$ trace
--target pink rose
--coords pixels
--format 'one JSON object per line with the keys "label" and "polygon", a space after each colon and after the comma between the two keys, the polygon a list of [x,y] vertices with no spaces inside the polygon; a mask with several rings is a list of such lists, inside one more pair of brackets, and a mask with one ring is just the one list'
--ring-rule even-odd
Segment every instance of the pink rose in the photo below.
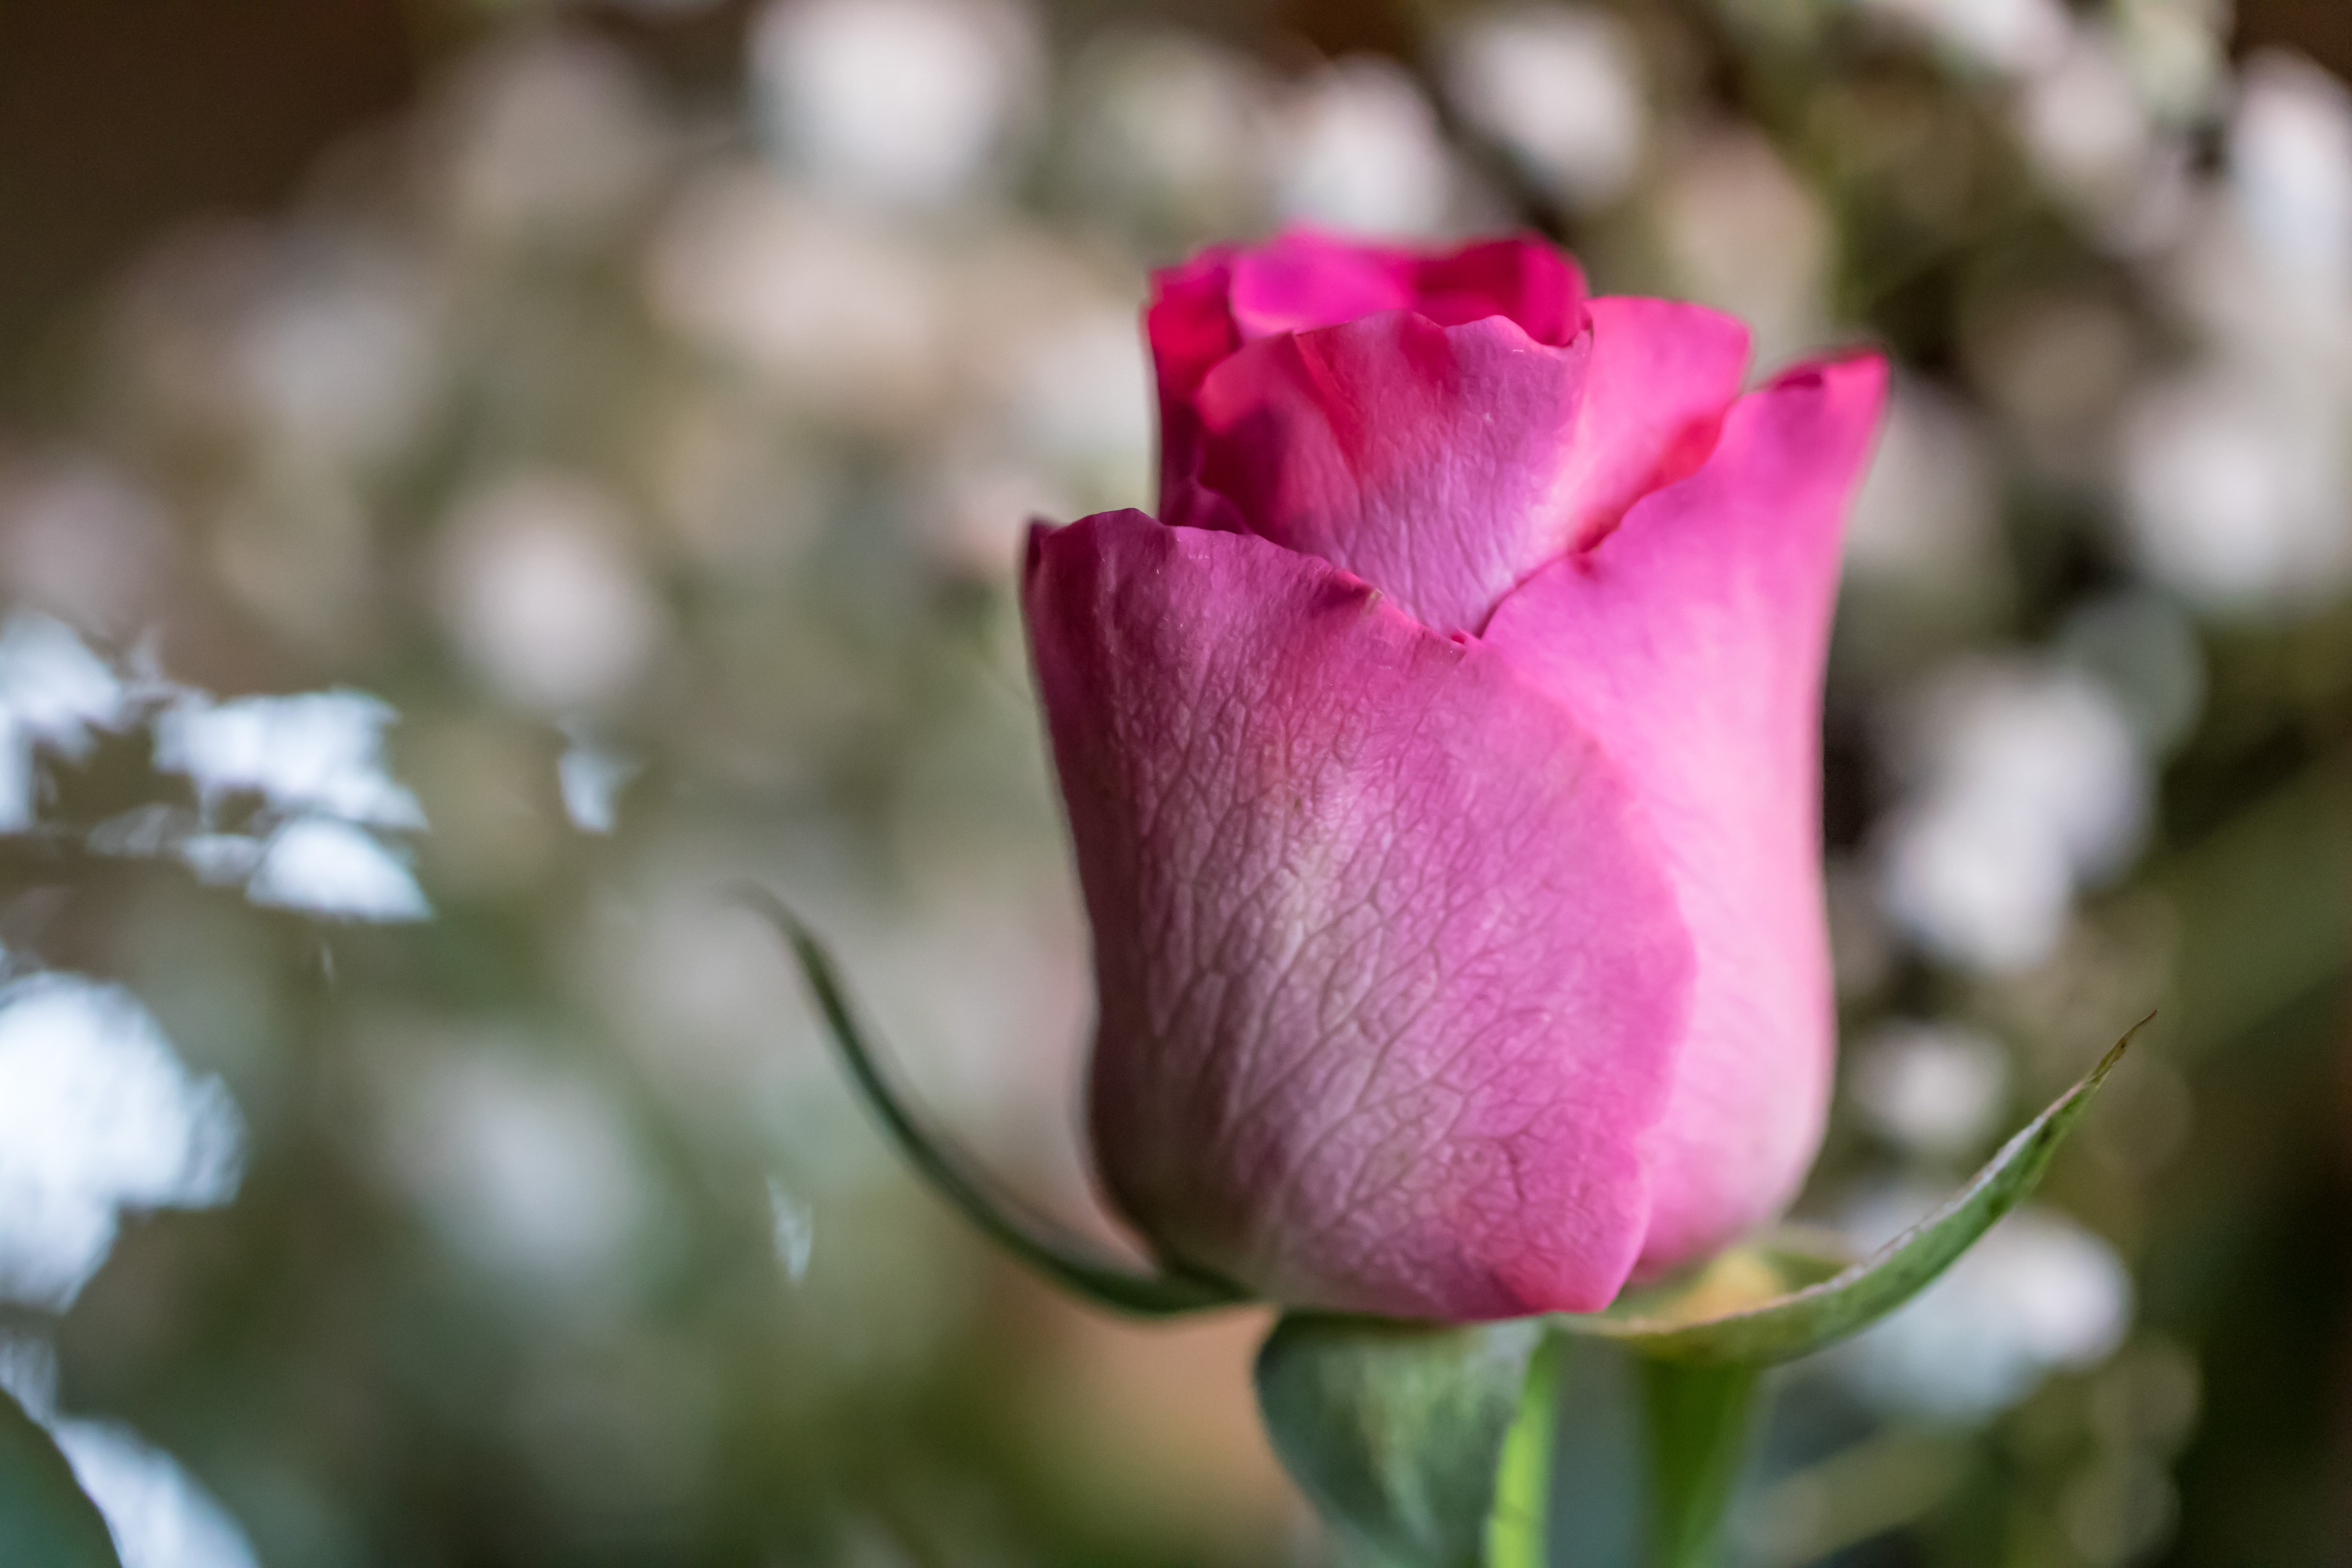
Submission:
{"label": "pink rose", "polygon": [[1506,239],[1433,258],[1293,234],[1255,250],[1215,249],[1160,277],[1148,316],[1162,410],[1161,520],[1126,510],[1032,532],[1023,595],[1093,931],[1101,1008],[1090,1091],[1095,1155],[1110,1196],[1164,1257],[1297,1306],[1463,1321],[1601,1307],[1633,1277],[1706,1254],[1787,1202],[1818,1147],[1833,1037],[1819,850],[1819,694],[1844,509],[1871,447],[1885,380],[1874,355],[1806,364],[1742,396],[1746,331],[1715,311],[1657,300],[1588,297],[1574,264],[1534,239]]}

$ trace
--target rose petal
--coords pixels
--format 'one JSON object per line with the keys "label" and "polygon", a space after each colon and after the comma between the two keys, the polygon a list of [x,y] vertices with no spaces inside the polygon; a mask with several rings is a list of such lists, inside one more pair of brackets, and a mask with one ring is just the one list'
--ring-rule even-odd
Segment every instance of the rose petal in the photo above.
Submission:
{"label": "rose petal", "polygon": [[1227,306],[1243,342],[1349,321],[1369,314],[1413,307],[1415,257],[1399,249],[1351,244],[1308,231],[1295,231],[1280,235],[1262,247],[1236,252],[1233,261]]}
{"label": "rose petal", "polygon": [[[1738,321],[1705,308],[1661,300],[1606,298],[1589,303],[1589,330],[1560,349],[1536,342],[1499,315],[1445,329],[1415,310],[1251,342],[1223,356],[1166,417],[1165,452],[1182,454],[1163,470],[1163,518],[1180,525],[1247,531],[1333,563],[1383,588],[1434,629],[1478,631],[1500,598],[1557,557],[1602,538],[1642,495],[1686,476],[1705,459],[1743,375],[1748,336]],[[1468,276],[1525,255],[1520,247],[1496,245],[1450,259]]]}
{"label": "rose petal", "polygon": [[1249,536],[1173,529],[1126,511],[1033,534],[1024,594],[1030,636],[1093,924],[1102,1011],[1091,1091],[1096,1159],[1120,1207],[1171,1258],[1236,1279],[1286,1304],[1463,1320],[1600,1307],[1621,1285],[1648,1226],[1643,1158],[1685,1024],[1690,952],[1642,814],[1607,758],[1549,700],[1482,646],[1430,633],[1349,574]]}
{"label": "rose petal", "polygon": [[1410,309],[1444,326],[1500,315],[1516,322],[1535,342],[1563,346],[1583,328],[1584,281],[1574,263],[1557,248],[1532,236],[1507,237],[1441,256],[1342,241],[1309,231],[1291,231],[1255,249],[1231,254],[1230,315],[1243,342],[1339,324],[1387,310]]}
{"label": "rose petal", "polygon": [[1416,271],[1414,310],[1443,325],[1454,325],[1496,314],[1508,318],[1538,343],[1564,347],[1585,329],[1586,285],[1581,270],[1567,254],[1537,237],[1521,235],[1474,245],[1447,255],[1419,259]]}
{"label": "rose petal", "polygon": [[1711,452],[1725,415],[1739,394],[1749,350],[1748,330],[1738,319],[1697,305],[1639,297],[1602,297],[1588,302],[1593,345],[1587,391],[1559,487],[1572,512],[1563,531],[1572,548],[1588,547],[1615,528],[1628,508],[1643,496],[1694,472]]}
{"label": "rose petal", "polygon": [[[1200,429],[1198,487],[1224,499],[1252,533],[1350,571],[1389,593],[1427,626],[1475,632],[1504,593],[1570,546],[1577,518],[1559,491],[1585,391],[1592,339],[1584,335],[1564,349],[1538,344],[1504,317],[1443,328],[1415,312],[1393,311],[1345,324],[1251,342],[1215,366],[1201,383],[1192,411]],[[1164,510],[1172,521],[1201,515],[1206,503],[1171,500]]]}
{"label": "rose petal", "polygon": [[1230,247],[1208,248],[1184,265],[1154,274],[1154,296],[1145,313],[1145,328],[1153,361],[1160,416],[1160,492],[1163,516],[1169,523],[1181,526],[1241,528],[1226,504],[1190,482],[1200,468],[1202,436],[1192,403],[1202,377],[1240,346],[1241,341],[1227,304],[1234,253]]}
{"label": "rose petal", "polygon": [[1699,958],[1695,1011],[1654,1156],[1652,1226],[1641,1266],[1649,1271],[1710,1250],[1786,1204],[1817,1148],[1828,1096],[1833,1031],[1819,846],[1820,684],[1846,507],[1866,461],[1885,392],[1885,366],[1874,355],[1801,368],[1737,404],[1710,458],[1690,479],[1642,500],[1600,546],[1549,568],[1497,607],[1486,642],[1559,698],[1623,770],[1658,831]]}
{"label": "rose petal", "polygon": [[1203,440],[1193,402],[1202,378],[1246,342],[1345,322],[1386,310],[1409,309],[1443,326],[1498,316],[1513,321],[1537,343],[1564,347],[1583,329],[1585,281],[1571,258],[1532,236],[1508,237],[1435,258],[1392,247],[1356,244],[1302,230],[1283,234],[1259,248],[1210,247],[1182,266],[1157,273],[1145,325],[1154,361],[1161,419],[1161,518],[1173,525],[1239,530],[1246,526],[1224,499],[1196,485]]}

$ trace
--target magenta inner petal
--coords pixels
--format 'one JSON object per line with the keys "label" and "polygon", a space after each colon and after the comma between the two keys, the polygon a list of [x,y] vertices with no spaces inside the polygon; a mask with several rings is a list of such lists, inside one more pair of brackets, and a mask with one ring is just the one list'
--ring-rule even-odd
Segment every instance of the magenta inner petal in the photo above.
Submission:
{"label": "magenta inner petal", "polygon": [[1350,571],[1390,595],[1430,628],[1476,633],[1500,595],[1570,546],[1578,519],[1559,492],[1585,392],[1591,338],[1558,349],[1534,343],[1512,323],[1492,316],[1449,329],[1402,310],[1334,327],[1249,343],[1205,376],[1191,411],[1200,458],[1196,477],[1179,476],[1162,507],[1169,518],[1188,520],[1208,510],[1188,495],[1197,489],[1220,498],[1250,532]]}
{"label": "magenta inner petal", "polygon": [[1371,314],[1413,305],[1413,258],[1401,251],[1350,245],[1310,232],[1297,231],[1280,236],[1261,248],[1238,254],[1233,261],[1228,302],[1232,320],[1244,342],[1341,323]]}
{"label": "magenta inner petal", "polygon": [[1534,342],[1557,347],[1566,345],[1585,328],[1585,281],[1575,263],[1555,247],[1530,237],[1517,236],[1475,245],[1448,256],[1424,259],[1417,265],[1417,310],[1444,326],[1498,314],[1513,321]]}
{"label": "magenta inner petal", "polygon": [[1574,263],[1549,245],[1530,237],[1510,237],[1436,257],[1402,249],[1350,244],[1309,231],[1294,231],[1232,258],[1228,302],[1233,326],[1241,342],[1347,323],[1382,311],[1410,309],[1444,327],[1499,316],[1512,321],[1536,342],[1562,347],[1584,328],[1585,281]]}

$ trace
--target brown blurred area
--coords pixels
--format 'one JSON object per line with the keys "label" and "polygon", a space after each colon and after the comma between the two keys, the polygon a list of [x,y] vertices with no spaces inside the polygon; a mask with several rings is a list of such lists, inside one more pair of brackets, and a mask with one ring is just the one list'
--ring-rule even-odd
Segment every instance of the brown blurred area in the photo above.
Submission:
{"label": "brown blurred area", "polygon": [[34,0],[0,8],[0,211],[9,215],[0,251],[0,356],[11,364],[10,389],[22,389],[28,353],[37,364],[42,345],[97,283],[162,228],[204,212],[257,210],[282,197],[328,142],[406,100],[419,79],[419,36],[400,0],[242,0],[232,8],[216,0]]}
{"label": "brown blurred area", "polygon": [[[16,952],[152,997],[161,1029],[244,1099],[255,1154],[244,1197],[142,1217],[71,1311],[17,1310],[0,1266],[0,1390],[13,1342],[62,1365],[59,1410],[121,1419],[189,1467],[249,1531],[263,1563],[743,1563],[1324,1567],[1249,1402],[1255,1318],[1135,1327],[1050,1297],[992,1263],[887,1157],[819,1048],[769,931],[727,924],[707,891],[750,866],[835,899],[838,946],[914,1073],[977,1129],[982,1153],[1064,1195],[1083,1194],[1064,1106],[1084,1005],[1077,923],[1006,588],[1018,521],[1139,498],[1149,458],[1133,329],[1145,268],[1274,222],[1539,226],[1584,253],[1597,281],[1704,298],[1758,322],[1769,363],[1856,333],[1904,366],[1832,680],[1830,840],[1853,1085],[1818,1190],[1834,1199],[1897,1173],[1943,1184],[2001,1116],[2054,1091],[2158,994],[2186,1045],[2151,1041],[2053,1186],[2088,1229],[2025,1232],[2139,1272],[2141,1328],[2109,1363],[2040,1351],[1823,1373],[1785,1427],[1758,1563],[1837,1568],[2322,1565],[2352,1536],[2352,1182],[2344,1142],[2342,1005],[2352,973],[2352,0],[2057,0],[2085,22],[2190,16],[2210,68],[2145,110],[2120,78],[2048,72],[2039,99],[1985,59],[1892,28],[1844,58],[1756,41],[1721,21],[1808,0],[1591,0],[1552,37],[1628,94],[1630,141],[1603,114],[1560,135],[1622,168],[1604,193],[1515,177],[1433,47],[1447,26],[1520,0],[1021,0],[1018,51],[949,65],[1008,83],[1012,108],[931,136],[966,164],[964,186],[876,196],[872,167],[822,168],[806,127],[780,129],[746,29],[802,0],[0,0],[0,637],[12,595],[72,620],[49,643],[112,679],[100,656],[159,618],[165,673],[236,694],[354,708],[416,818],[341,823],[409,885],[419,910],[383,931],[311,921],[173,863],[152,886],[110,856],[13,900],[0,819],[0,982]],[[2156,805],[2147,868],[2077,888],[2066,844],[2042,947],[1956,958],[1890,920],[1896,832],[1962,803],[2110,825]],[[180,773],[157,784],[139,734],[49,744],[57,841],[194,816]],[[1980,1443],[1919,1425],[1885,1389],[1989,1378]],[[1817,0],[1826,16],[1932,11],[1955,34],[1993,0]],[[2111,184],[2112,162],[2184,194],[2168,238]],[[2084,1273],[2011,1267],[2063,1318]]]}
{"label": "brown blurred area", "polygon": [[2282,45],[2299,48],[2340,76],[2352,71],[2352,8],[2338,0],[2238,0],[2238,41],[2241,50],[2265,45]]}
{"label": "brown blurred area", "polygon": [[[424,0],[14,0],[0,10],[0,212],[9,215],[0,267],[0,404],[14,414],[67,356],[60,346],[89,289],[157,231],[200,215],[261,211],[292,189],[323,147],[409,99],[438,54],[471,31],[464,13]],[[1404,6],[1338,0],[1227,0],[1181,8],[1189,22],[1289,38],[1322,55],[1392,48],[1409,31]],[[2352,75],[2352,6],[2342,0],[2239,0],[2237,48],[2291,45],[2341,74]],[[597,23],[690,79],[729,58],[749,6],[732,2],[659,25],[605,15]]]}

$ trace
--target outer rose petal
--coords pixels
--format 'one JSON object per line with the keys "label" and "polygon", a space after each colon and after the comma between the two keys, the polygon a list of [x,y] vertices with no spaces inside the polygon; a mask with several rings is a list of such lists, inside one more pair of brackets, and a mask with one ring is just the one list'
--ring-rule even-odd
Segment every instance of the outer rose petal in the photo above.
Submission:
{"label": "outer rose petal", "polygon": [[1349,574],[1252,537],[1172,529],[1127,511],[1033,534],[1024,591],[1030,637],[1093,924],[1101,1011],[1091,1093],[1096,1158],[1112,1197],[1167,1256],[1242,1280],[1285,1304],[1458,1321],[1598,1307],[1619,1289],[1647,1232],[1646,1154],[1687,1014],[1691,951],[1643,816],[1612,765],[1560,710],[1481,645],[1431,634]]}
{"label": "outer rose petal", "polygon": [[1599,547],[1552,566],[1497,608],[1486,642],[1556,695],[1622,767],[1656,826],[1699,957],[1694,1012],[1653,1166],[1653,1218],[1641,1268],[1649,1272],[1714,1248],[1786,1204],[1817,1149],[1829,1093],[1834,1027],[1819,862],[1819,698],[1843,515],[1870,447],[1885,392],[1884,363],[1869,356],[1794,371],[1734,406],[1713,454],[1691,479],[1643,500]]}
{"label": "outer rose petal", "polygon": [[[1586,393],[1591,336],[1560,349],[1537,344],[1510,321],[1496,316],[1449,328],[1401,310],[1328,328],[1260,340],[1227,357],[1202,380],[1192,412],[1200,431],[1199,486],[1230,501],[1250,532],[1353,572],[1393,596],[1433,629],[1477,631],[1500,596],[1571,544],[1576,516],[1562,489]],[[1170,516],[1187,514],[1171,498]]]}
{"label": "outer rose petal", "polygon": [[1588,547],[1608,534],[1635,500],[1696,470],[1714,447],[1724,416],[1739,394],[1750,346],[1748,328],[1736,318],[1696,305],[1639,297],[1602,297],[1588,302],[1593,345],[1588,388],[1560,485],[1572,514],[1561,531],[1574,548]]}

